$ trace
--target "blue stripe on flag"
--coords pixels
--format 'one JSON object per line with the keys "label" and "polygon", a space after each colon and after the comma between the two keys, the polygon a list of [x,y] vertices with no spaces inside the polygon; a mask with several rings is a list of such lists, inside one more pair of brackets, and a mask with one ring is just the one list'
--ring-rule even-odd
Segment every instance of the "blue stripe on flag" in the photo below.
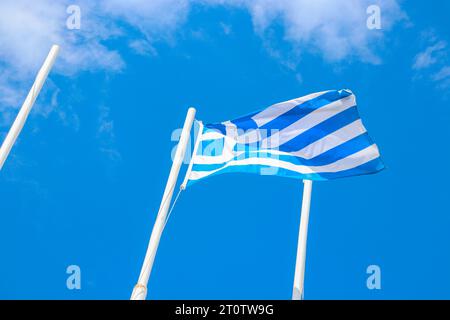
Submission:
{"label": "blue stripe on flag", "polygon": [[232,123],[235,124],[238,129],[245,131],[252,129],[257,129],[258,127],[256,123],[252,118],[256,113],[256,112],[253,113],[248,115],[244,117],[238,118],[240,119],[231,120]]}
{"label": "blue stripe on flag", "polygon": [[218,123],[216,124],[208,124],[204,125],[204,133],[207,132],[208,129],[212,129],[217,131],[223,134],[224,135],[226,135],[226,127],[222,123]]}
{"label": "blue stripe on flag", "polygon": [[348,109],[326,120],[306,131],[297,136],[293,139],[283,144],[279,148],[280,150],[288,152],[300,150],[314,142],[359,119],[359,115],[356,106]]}
{"label": "blue stripe on flag", "polygon": [[342,91],[329,91],[317,97],[298,105],[281,116],[273,120],[262,126],[261,125],[261,129],[272,129],[281,130],[285,128],[306,116],[312,112],[325,106],[329,104],[342,99],[351,95],[348,91],[340,90]]}

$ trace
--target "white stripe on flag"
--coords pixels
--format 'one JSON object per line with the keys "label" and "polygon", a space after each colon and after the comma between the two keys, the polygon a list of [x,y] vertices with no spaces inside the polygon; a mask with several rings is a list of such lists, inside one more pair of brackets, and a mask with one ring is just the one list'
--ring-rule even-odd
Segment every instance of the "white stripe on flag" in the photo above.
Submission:
{"label": "white stripe on flag", "polygon": [[315,126],[339,113],[344,111],[356,105],[356,100],[354,95],[352,95],[336,101],[335,101],[316,110],[307,115],[289,126],[277,132],[269,138],[264,139],[261,143],[263,148],[276,148]]}
{"label": "white stripe on flag", "polygon": [[324,91],[322,92],[314,93],[303,97],[291,100],[284,102],[278,103],[267,108],[252,117],[252,118],[256,123],[258,127],[260,127],[287,112],[297,106],[315,98],[329,91]]}
{"label": "white stripe on flag", "polygon": [[221,132],[215,131],[208,131],[201,136],[201,141],[212,140],[222,139],[224,136]]}
{"label": "white stripe on flag", "polygon": [[366,130],[362,123],[363,122],[359,119],[352,123],[314,142],[300,150],[295,152],[291,152],[291,154],[306,159],[311,159],[342,144],[366,132]]}

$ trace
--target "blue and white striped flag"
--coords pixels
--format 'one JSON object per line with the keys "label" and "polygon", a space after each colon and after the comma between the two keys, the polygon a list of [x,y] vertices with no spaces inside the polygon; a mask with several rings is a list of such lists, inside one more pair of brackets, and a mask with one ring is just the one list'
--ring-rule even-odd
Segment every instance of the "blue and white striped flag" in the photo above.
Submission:
{"label": "blue and white striped flag", "polygon": [[230,172],[247,172],[265,175],[275,175],[312,180],[328,180],[350,176],[376,173],[384,168],[378,149],[368,134],[358,114],[355,96],[350,90],[331,90],[312,94],[299,98],[276,104],[265,109],[237,119],[216,124],[203,124],[199,121],[199,133],[195,144],[192,158],[183,185],[184,187],[209,176]]}

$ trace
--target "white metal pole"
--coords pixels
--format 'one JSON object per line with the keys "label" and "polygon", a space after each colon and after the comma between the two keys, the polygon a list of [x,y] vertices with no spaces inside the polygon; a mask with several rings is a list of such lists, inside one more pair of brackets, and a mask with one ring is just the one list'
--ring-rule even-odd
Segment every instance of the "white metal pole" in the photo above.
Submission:
{"label": "white metal pole", "polygon": [[303,300],[304,290],[304,285],[305,263],[306,257],[307,237],[309,217],[310,209],[312,186],[312,180],[304,180],[303,196],[300,222],[298,242],[296,262],[295,271],[294,283],[293,287],[292,300]]}
{"label": "white metal pole", "polygon": [[36,99],[39,94],[48,75],[55,61],[59,51],[59,45],[53,45],[43,65],[39,71],[36,77],[35,81],[24,102],[15,120],[2,145],[0,149],[0,170],[2,169],[3,165],[7,158],[9,154],[11,149],[19,135],[34,104]]}
{"label": "white metal pole", "polygon": [[178,146],[175,154],[167,183],[161,202],[160,208],[153,228],[148,247],[138,281],[134,288],[131,296],[131,300],[145,300],[147,293],[147,286],[160,240],[163,231],[172,197],[184,156],[189,139],[191,129],[195,116],[196,110],[193,108],[189,108],[183,128]]}

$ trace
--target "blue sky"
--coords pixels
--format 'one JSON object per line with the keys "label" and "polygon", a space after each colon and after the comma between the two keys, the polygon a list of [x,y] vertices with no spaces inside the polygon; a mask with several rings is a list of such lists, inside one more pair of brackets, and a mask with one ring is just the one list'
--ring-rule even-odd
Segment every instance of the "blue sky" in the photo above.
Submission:
{"label": "blue sky", "polygon": [[[450,250],[448,188],[450,152],[448,148],[450,115],[449,98],[450,79],[448,1],[348,1],[346,5],[331,0],[309,1],[188,0],[107,2],[74,1],[81,9],[81,30],[66,30],[67,6],[73,2],[41,0],[31,7],[21,0],[0,3],[0,135],[3,139],[52,43],[60,43],[62,52],[27,123],[0,175],[0,274],[0,298],[55,299],[128,299],[138,276],[171,163],[171,153],[176,143],[170,135],[182,125],[188,106],[197,107],[197,118],[206,122],[226,121],[278,102],[321,90],[349,88],[357,95],[360,114],[382,154],[387,169],[377,175],[314,183],[308,242],[305,294],[306,299],[367,299],[450,298]],[[291,299],[302,189],[300,180],[227,173],[194,185],[181,195],[163,236],[149,286],[149,299]],[[381,7],[382,30],[368,30],[366,8],[375,3]],[[81,267],[81,290],[66,289],[66,267],[75,264]],[[380,265],[382,290],[368,290],[366,268],[370,265]]]}

